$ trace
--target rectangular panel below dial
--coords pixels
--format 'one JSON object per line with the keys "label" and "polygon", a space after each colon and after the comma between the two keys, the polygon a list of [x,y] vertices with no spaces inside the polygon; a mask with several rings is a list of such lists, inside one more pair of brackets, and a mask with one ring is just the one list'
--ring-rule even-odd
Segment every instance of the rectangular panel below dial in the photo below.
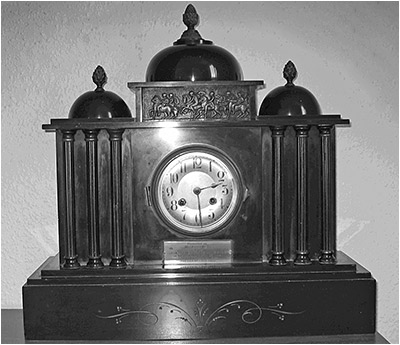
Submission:
{"label": "rectangular panel below dial", "polygon": [[189,241],[164,241],[164,254],[163,256],[165,268],[174,268],[186,266],[195,266],[232,264],[233,254],[233,240],[191,240]]}

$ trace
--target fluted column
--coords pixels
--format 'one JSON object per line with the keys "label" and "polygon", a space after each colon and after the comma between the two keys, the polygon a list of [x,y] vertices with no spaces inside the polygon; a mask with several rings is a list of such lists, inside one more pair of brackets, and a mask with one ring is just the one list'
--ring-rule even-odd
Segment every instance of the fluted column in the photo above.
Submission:
{"label": "fluted column", "polygon": [[284,240],[283,217],[283,193],[282,186],[283,188],[282,177],[283,145],[285,126],[271,126],[272,136],[272,161],[273,167],[272,192],[273,196],[272,211],[272,255],[269,263],[272,265],[286,265],[286,260],[284,256]]}
{"label": "fluted column", "polygon": [[103,263],[101,260],[99,228],[99,216],[98,193],[98,141],[97,137],[99,130],[84,130],[86,145],[86,158],[87,180],[87,198],[88,220],[88,254],[89,260],[86,266],[93,267],[102,267]]}
{"label": "fluted column", "polygon": [[80,266],[76,249],[76,225],[75,202],[75,192],[74,169],[74,140],[75,130],[62,130],[63,151],[64,167],[63,175],[65,190],[65,231],[65,251],[63,268],[75,268]]}
{"label": "fluted column", "polygon": [[335,244],[334,213],[335,201],[333,196],[334,190],[333,168],[332,153],[332,125],[320,125],[319,129],[321,141],[321,218],[321,240],[322,238],[321,248],[320,263],[325,264],[330,264],[335,263],[335,250],[336,242]]}
{"label": "fluted column", "polygon": [[111,161],[111,184],[112,206],[112,212],[111,251],[111,261],[110,266],[115,267],[122,267],[126,266],[125,256],[123,250],[123,214],[122,179],[122,135],[125,130],[119,129],[112,130],[108,130],[110,143]]}
{"label": "fluted column", "polygon": [[308,200],[307,175],[307,153],[308,135],[310,127],[305,125],[295,126],[297,143],[297,221],[297,232],[296,253],[296,257],[294,263],[298,265],[304,265],[311,264],[308,248],[308,227],[307,218],[308,210],[307,206]]}

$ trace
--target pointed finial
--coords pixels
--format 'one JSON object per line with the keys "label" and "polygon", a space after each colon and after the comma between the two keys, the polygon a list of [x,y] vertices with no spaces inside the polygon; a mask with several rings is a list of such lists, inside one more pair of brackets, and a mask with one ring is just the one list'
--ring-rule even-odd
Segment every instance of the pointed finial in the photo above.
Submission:
{"label": "pointed finial", "polygon": [[295,66],[293,62],[289,60],[285,66],[283,71],[283,75],[287,82],[286,86],[292,86],[294,85],[293,82],[296,78],[297,76],[297,71]]}
{"label": "pointed finial", "polygon": [[198,14],[195,8],[191,3],[186,8],[184,13],[182,17],[183,18],[183,22],[188,28],[182,33],[181,38],[174,42],[174,45],[185,45],[206,44],[212,44],[212,42],[207,40],[203,39],[200,34],[195,28],[199,23],[200,19]]}
{"label": "pointed finial", "polygon": [[195,8],[192,4],[189,4],[186,8],[186,9],[183,15],[183,22],[187,27],[190,30],[194,30],[194,29],[199,23],[199,16]]}
{"label": "pointed finial", "polygon": [[97,85],[97,89],[94,91],[104,91],[103,87],[107,82],[107,77],[105,71],[102,66],[98,65],[93,74],[92,77],[93,82]]}

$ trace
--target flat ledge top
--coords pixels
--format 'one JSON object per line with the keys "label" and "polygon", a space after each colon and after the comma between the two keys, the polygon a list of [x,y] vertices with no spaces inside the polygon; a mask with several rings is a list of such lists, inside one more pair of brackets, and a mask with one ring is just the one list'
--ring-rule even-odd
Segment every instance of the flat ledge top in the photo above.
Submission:
{"label": "flat ledge top", "polygon": [[249,121],[244,121],[234,120],[236,121],[223,120],[173,121],[169,120],[159,121],[152,121],[140,122],[135,118],[91,119],[69,119],[65,118],[51,119],[50,124],[45,124],[41,127],[46,131],[65,130],[94,129],[125,129],[148,128],[191,128],[224,127],[240,127],[244,128],[249,127],[290,126],[314,125],[323,126],[334,126],[332,125],[346,126],[350,125],[350,119],[342,119],[340,115],[324,115],[320,116],[265,116]]}
{"label": "flat ledge top", "polygon": [[188,81],[169,81],[159,82],[161,81],[155,82],[128,82],[128,88],[132,89],[143,88],[171,87],[182,87],[205,86],[257,86],[257,88],[261,88],[265,87],[263,80],[249,81],[220,81],[194,81],[196,82]]}

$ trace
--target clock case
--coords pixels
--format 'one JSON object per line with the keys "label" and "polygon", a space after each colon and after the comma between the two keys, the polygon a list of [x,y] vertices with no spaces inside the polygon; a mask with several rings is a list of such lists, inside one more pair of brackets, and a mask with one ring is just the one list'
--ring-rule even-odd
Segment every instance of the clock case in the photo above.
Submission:
{"label": "clock case", "polygon": [[[188,81],[128,83],[128,87],[136,94],[137,119],[131,118],[130,111],[119,97],[101,88],[106,78],[103,70],[97,67],[94,77],[98,89],[79,98],[72,108],[69,119],[54,119],[43,127],[44,131],[55,133],[56,141],[59,254],[47,259],[28,279],[23,289],[25,339],[38,341],[50,340],[178,340],[253,337],[351,334],[371,334],[375,333],[376,283],[369,272],[345,254],[336,250],[336,129],[350,124],[339,115],[322,115],[299,96],[308,93],[288,80],[287,88],[270,93],[263,102],[259,116],[255,108],[256,90],[264,85],[261,81]],[[153,176],[165,158],[184,147],[212,147],[224,153],[237,168],[247,193],[235,217],[219,231],[201,237],[184,235],[170,229],[157,215],[150,195]],[[292,108],[298,102],[315,112],[301,115],[268,113],[268,104],[277,99],[284,102],[276,109]],[[199,39],[194,29],[197,15],[190,4],[183,18],[189,30],[176,42]],[[152,63],[150,76],[171,72]],[[208,101],[194,107],[190,100],[194,96]],[[241,75],[240,67],[230,58],[235,76]],[[168,265],[171,251],[176,257],[175,266]],[[296,94],[278,98],[281,91]],[[216,65],[224,72],[225,62]]]}

